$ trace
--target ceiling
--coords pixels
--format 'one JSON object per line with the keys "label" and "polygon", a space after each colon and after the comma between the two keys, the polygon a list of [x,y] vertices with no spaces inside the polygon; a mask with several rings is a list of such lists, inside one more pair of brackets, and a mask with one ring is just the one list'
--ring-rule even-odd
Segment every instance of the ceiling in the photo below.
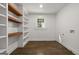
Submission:
{"label": "ceiling", "polygon": [[42,3],[26,3],[28,4],[24,4],[24,10],[27,10],[28,12],[34,14],[32,13],[38,14],[36,13],[41,14],[39,13],[46,14],[52,14],[56,13],[62,9],[63,7],[67,5],[67,3],[45,3],[41,4],[43,5],[43,8],[40,8],[40,4]]}

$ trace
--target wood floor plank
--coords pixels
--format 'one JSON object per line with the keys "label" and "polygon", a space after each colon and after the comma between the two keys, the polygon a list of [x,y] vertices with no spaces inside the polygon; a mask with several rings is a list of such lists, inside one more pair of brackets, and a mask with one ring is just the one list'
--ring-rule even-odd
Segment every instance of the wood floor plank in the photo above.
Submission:
{"label": "wood floor plank", "polygon": [[74,55],[74,54],[63,46],[59,43],[55,41],[32,41],[28,42],[28,43],[25,47],[21,48],[17,48],[14,52],[11,53],[11,55]]}

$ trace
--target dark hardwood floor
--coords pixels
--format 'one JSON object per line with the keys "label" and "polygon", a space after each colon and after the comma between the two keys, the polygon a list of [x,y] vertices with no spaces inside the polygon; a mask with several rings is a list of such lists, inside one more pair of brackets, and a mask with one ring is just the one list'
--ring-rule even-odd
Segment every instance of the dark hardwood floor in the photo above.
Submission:
{"label": "dark hardwood floor", "polygon": [[21,48],[17,48],[14,52],[11,53],[11,55],[74,55],[74,54],[63,46],[59,43],[55,41],[32,41],[28,42],[28,43],[25,47]]}

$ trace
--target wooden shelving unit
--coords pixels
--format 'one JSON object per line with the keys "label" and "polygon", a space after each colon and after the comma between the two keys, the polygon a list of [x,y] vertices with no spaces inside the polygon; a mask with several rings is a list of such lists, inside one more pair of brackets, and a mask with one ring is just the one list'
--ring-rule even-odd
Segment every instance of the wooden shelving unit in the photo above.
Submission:
{"label": "wooden shelving unit", "polygon": [[[22,16],[22,14],[16,5],[12,3],[8,3],[8,10],[13,13],[17,16]],[[22,24],[22,21],[19,21],[19,19],[10,14],[8,16],[8,21],[13,21],[11,22]],[[23,33],[21,32],[11,32],[13,33],[8,33],[9,38],[10,36],[14,36],[21,35]],[[18,27],[17,28],[18,30]]]}
{"label": "wooden shelving unit", "polygon": [[19,20],[15,17],[10,15],[8,16],[8,20],[16,23],[22,24],[22,22],[18,21]]}
{"label": "wooden shelving unit", "polygon": [[28,33],[30,33],[26,30],[28,30],[28,26],[27,28],[28,24],[27,26],[28,22],[27,21],[29,20],[27,16],[26,17],[25,13],[23,9],[23,5],[20,3],[8,3],[10,4],[4,3],[0,3],[0,54],[5,54],[3,55],[8,54],[9,54],[13,51],[18,47],[24,47],[24,46],[28,41],[29,36]]}
{"label": "wooden shelving unit", "polygon": [[10,37],[13,36],[17,36],[22,35],[22,32],[15,32],[11,33],[8,33],[9,38]]}
{"label": "wooden shelving unit", "polygon": [[9,3],[8,6],[8,10],[10,11],[18,16],[22,16],[22,13],[18,10],[18,6],[17,8],[13,3]]}
{"label": "wooden shelving unit", "polygon": [[[7,26],[7,11],[5,10],[7,10],[5,2],[4,4],[0,3],[0,54],[5,54],[6,53],[7,43],[7,30],[6,32],[7,28],[6,30]],[[4,5],[5,3],[5,7]]]}
{"label": "wooden shelving unit", "polygon": [[[8,54],[9,54],[18,47],[19,47],[19,42],[17,41],[20,41],[20,38],[23,34],[22,29],[23,29],[22,26],[22,19],[23,21],[22,16],[23,16],[22,9],[22,4],[20,3],[9,3],[8,6],[8,31],[9,29],[8,34]],[[23,36],[21,39],[22,41]],[[20,5],[20,6],[19,7],[19,5]],[[22,42],[20,42],[20,43],[21,43]]]}

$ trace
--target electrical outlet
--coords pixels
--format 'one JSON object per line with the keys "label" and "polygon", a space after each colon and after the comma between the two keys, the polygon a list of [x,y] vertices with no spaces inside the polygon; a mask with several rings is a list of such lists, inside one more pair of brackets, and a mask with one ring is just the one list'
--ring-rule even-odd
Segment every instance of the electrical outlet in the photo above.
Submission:
{"label": "electrical outlet", "polygon": [[70,33],[75,33],[75,30],[70,30]]}

